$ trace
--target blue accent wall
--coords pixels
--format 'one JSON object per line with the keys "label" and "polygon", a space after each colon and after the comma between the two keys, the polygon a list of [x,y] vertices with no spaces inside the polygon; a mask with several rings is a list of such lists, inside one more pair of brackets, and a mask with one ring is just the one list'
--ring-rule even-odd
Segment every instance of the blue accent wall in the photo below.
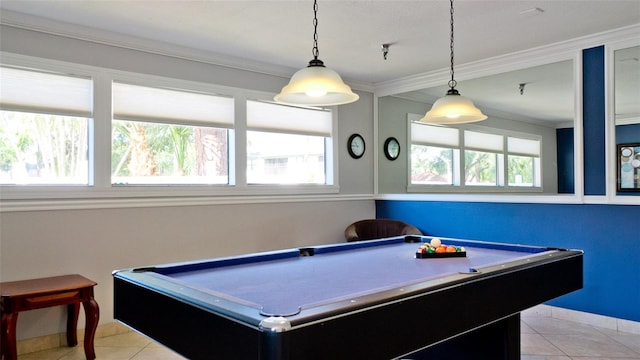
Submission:
{"label": "blue accent wall", "polygon": [[574,128],[562,128],[556,130],[557,154],[558,193],[563,194],[574,194],[575,190],[574,181]]}
{"label": "blue accent wall", "polygon": [[584,151],[584,195],[606,195],[605,139],[605,87],[604,76],[605,72],[604,63],[604,46],[583,50],[583,105]]}
{"label": "blue accent wall", "polygon": [[[415,225],[426,234],[456,238],[578,249],[584,250],[584,288],[552,300],[547,304],[575,310],[635,321],[640,321],[640,205],[574,204],[415,201],[399,200],[377,200],[376,205],[376,217],[398,219]],[[606,196],[606,153],[615,149],[605,149],[607,123],[605,107],[605,46],[582,50],[584,193],[576,195],[597,196]],[[574,167],[574,147],[573,129],[558,129],[556,133],[558,148],[558,193],[575,193]],[[640,143],[640,124],[616,126],[616,143]],[[625,195],[640,195],[640,193],[630,193]]]}
{"label": "blue accent wall", "polygon": [[579,249],[584,250],[584,288],[548,302],[555,306],[636,321],[640,320],[640,206],[580,204],[545,204],[403,201],[378,200],[376,204],[376,217],[402,220],[417,226],[423,233],[446,237]]}

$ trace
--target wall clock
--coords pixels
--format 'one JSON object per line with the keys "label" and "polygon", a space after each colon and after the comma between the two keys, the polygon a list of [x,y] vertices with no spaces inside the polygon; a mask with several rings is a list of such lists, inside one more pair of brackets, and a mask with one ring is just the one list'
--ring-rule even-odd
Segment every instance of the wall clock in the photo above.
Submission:
{"label": "wall clock", "polygon": [[350,156],[355,159],[359,159],[364,155],[365,151],[365,142],[362,136],[358,134],[352,134],[349,138],[347,144],[347,149]]}
{"label": "wall clock", "polygon": [[399,157],[400,151],[400,145],[397,139],[393,137],[388,137],[390,138],[387,138],[384,144],[384,153],[387,159],[392,161],[397,159]]}

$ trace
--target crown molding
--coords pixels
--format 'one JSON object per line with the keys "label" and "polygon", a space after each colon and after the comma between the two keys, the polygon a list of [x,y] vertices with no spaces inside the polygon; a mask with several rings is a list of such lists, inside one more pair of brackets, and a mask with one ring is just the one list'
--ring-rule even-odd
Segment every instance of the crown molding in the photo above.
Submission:
{"label": "crown molding", "polygon": [[[590,47],[628,42],[640,37],[640,23],[629,26],[530,49],[468,63],[456,65],[456,80],[461,81],[523,69],[576,58],[580,51]],[[385,96],[439,86],[448,83],[450,75],[450,69],[446,68],[382,82],[375,83],[376,96]]]}
{"label": "crown molding", "polygon": [[[83,41],[112,46],[164,56],[199,62],[219,66],[285,78],[290,78],[298,69],[237,57],[230,56],[159,41],[145,39],[128,34],[121,34],[83,26],[55,21],[44,18],[6,10],[0,13],[0,25],[26,30],[34,31]],[[375,89],[374,85],[370,83],[354,81],[345,77],[344,81],[354,89],[373,93]]]}

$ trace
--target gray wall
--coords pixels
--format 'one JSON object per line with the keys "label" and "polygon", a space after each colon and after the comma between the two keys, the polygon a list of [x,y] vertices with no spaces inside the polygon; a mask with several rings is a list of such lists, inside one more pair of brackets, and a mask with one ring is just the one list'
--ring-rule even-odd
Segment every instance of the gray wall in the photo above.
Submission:
{"label": "gray wall", "polygon": [[[409,142],[407,138],[407,113],[424,114],[428,109],[426,104],[404,99],[388,96],[379,98],[378,117],[378,134],[380,147],[379,152],[378,177],[378,192],[382,194],[401,194],[407,192],[408,170],[408,156]],[[394,161],[389,161],[384,155],[382,145],[388,137],[395,137],[399,142],[401,147],[400,156]]]}
{"label": "gray wall", "polygon": [[[173,206],[151,207],[110,204],[108,208],[89,204],[81,207],[63,206],[59,209],[8,212],[0,211],[0,282],[73,273],[80,273],[98,282],[96,294],[101,310],[100,324],[112,322],[113,299],[111,271],[127,267],[164,263],[342,241],[344,228],[353,221],[374,217],[372,136],[373,132],[373,93],[358,90],[361,99],[356,103],[340,106],[338,110],[339,174],[340,194],[310,196],[245,198],[228,200],[218,199],[214,204],[198,206]],[[113,69],[276,93],[288,82],[287,78],[129,49],[10,27],[2,26],[0,30],[0,51]],[[25,339],[64,331],[64,309],[54,308],[21,313],[18,322],[18,339]],[[355,131],[361,133],[367,141],[368,151],[360,160],[352,160],[345,151],[348,136]]]}

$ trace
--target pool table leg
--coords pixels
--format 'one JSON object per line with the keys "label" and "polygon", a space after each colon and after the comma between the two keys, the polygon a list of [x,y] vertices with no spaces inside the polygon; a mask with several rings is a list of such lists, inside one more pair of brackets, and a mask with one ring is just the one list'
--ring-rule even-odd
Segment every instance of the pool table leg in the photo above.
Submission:
{"label": "pool table leg", "polygon": [[401,359],[414,360],[447,360],[454,359],[477,360],[520,360],[521,356],[520,341],[520,314],[518,313],[508,317],[430,347],[404,357]]}
{"label": "pool table leg", "polygon": [[272,360],[292,360],[289,356],[289,335],[285,332],[280,332],[262,331],[261,334],[259,354],[259,359]]}
{"label": "pool table leg", "polygon": [[521,321],[520,312],[504,320],[505,324],[505,359],[512,360],[520,360],[521,356]]}

